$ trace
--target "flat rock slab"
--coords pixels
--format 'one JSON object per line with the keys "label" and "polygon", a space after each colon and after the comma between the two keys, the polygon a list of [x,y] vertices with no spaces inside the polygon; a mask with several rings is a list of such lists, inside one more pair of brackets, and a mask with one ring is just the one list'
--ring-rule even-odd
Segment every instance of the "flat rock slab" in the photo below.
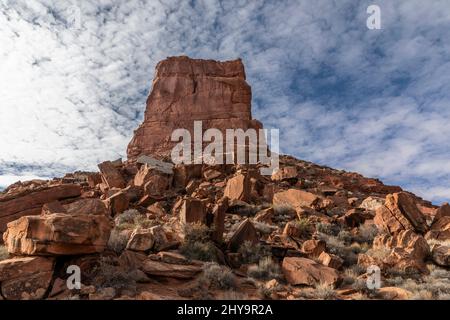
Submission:
{"label": "flat rock slab", "polygon": [[178,264],[173,264],[155,260],[147,259],[143,264],[142,269],[146,274],[154,276],[158,276],[175,278],[184,279],[189,279],[193,278],[202,271],[202,266],[198,265]]}
{"label": "flat rock slab", "polygon": [[282,269],[288,283],[292,285],[305,285],[312,286],[323,283],[328,285],[332,285],[336,284],[339,278],[338,272],[334,269],[323,265],[309,259],[298,257],[285,257],[282,264]]}
{"label": "flat rock slab", "polygon": [[43,205],[54,201],[77,197],[81,195],[81,189],[80,185],[74,184],[61,184],[42,188],[38,190],[27,193],[12,199],[6,198],[9,200],[0,200],[0,232],[4,232],[8,223],[26,215],[40,215]]}
{"label": "flat rock slab", "polygon": [[88,254],[101,252],[105,249],[111,230],[111,224],[108,217],[101,215],[80,215],[58,214],[53,214],[44,216],[26,216],[9,223],[7,231],[3,235],[3,239],[9,253],[20,255],[69,255]]}
{"label": "flat rock slab", "polygon": [[34,257],[21,257],[0,261],[0,275],[1,291],[4,298],[8,300],[18,300],[43,299],[52,279],[54,262],[54,258]]}

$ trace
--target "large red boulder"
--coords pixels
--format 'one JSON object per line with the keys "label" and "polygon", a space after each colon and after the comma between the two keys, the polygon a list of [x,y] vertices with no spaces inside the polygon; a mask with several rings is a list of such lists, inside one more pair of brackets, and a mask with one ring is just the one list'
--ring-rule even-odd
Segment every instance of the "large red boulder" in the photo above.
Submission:
{"label": "large red boulder", "polygon": [[261,123],[252,119],[251,110],[251,87],[247,84],[243,63],[239,60],[220,62],[211,60],[191,59],[184,56],[179,57],[171,57],[158,63],[151,93],[148,98],[144,121],[136,131],[128,147],[128,159],[136,159],[139,155],[168,156],[176,142],[171,141],[172,132],[176,129],[181,128],[189,130],[193,138],[194,120],[202,121],[203,132],[209,128],[216,128],[225,133],[226,129],[241,129],[246,130],[250,128],[258,129],[262,127]]}
{"label": "large red boulder", "polygon": [[25,188],[16,193],[0,195],[0,232],[4,232],[8,223],[26,215],[37,215],[41,214],[43,205],[49,203],[59,200],[74,198],[81,195],[81,187],[77,184],[61,184],[51,185],[45,184],[33,189]]}

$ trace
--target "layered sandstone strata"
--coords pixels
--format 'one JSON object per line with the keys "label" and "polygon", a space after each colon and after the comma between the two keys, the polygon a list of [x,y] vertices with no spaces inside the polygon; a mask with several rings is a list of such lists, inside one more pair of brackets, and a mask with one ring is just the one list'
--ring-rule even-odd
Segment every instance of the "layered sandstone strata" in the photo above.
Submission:
{"label": "layered sandstone strata", "polygon": [[132,160],[136,159],[139,155],[168,156],[176,142],[171,141],[172,132],[176,129],[181,128],[189,130],[194,138],[194,121],[202,121],[203,132],[210,128],[216,128],[225,133],[225,129],[241,129],[246,130],[250,128],[259,129],[263,127],[260,122],[252,119],[251,110],[251,87],[247,84],[244,66],[240,59],[232,61],[220,62],[212,60],[191,59],[184,56],[179,57],[171,57],[158,63],[151,93],[148,97],[144,120],[140,127],[136,130],[127,150],[128,158]]}

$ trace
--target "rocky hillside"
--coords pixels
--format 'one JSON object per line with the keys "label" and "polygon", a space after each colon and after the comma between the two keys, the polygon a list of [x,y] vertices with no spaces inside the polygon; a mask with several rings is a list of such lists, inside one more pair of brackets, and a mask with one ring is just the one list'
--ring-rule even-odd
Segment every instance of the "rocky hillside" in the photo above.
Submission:
{"label": "rocky hillside", "polygon": [[[448,204],[438,207],[396,186],[387,186],[378,180],[352,173],[320,166],[288,156],[280,156],[280,170],[271,176],[260,176],[259,165],[174,165],[164,157],[171,146],[167,137],[173,128],[200,119],[209,121],[211,127],[228,128],[260,128],[260,124],[250,116],[250,88],[245,82],[245,73],[240,61],[221,63],[180,57],[167,59],[158,65],[144,120],[128,148],[129,160],[105,161],[98,165],[99,172],[77,172],[49,181],[36,180],[15,183],[0,193],[0,227],[4,242],[0,249],[0,299],[325,299],[448,299],[450,295],[450,208]],[[81,287],[68,287],[74,265],[81,270]],[[379,268],[380,288],[373,279],[374,265]]]}

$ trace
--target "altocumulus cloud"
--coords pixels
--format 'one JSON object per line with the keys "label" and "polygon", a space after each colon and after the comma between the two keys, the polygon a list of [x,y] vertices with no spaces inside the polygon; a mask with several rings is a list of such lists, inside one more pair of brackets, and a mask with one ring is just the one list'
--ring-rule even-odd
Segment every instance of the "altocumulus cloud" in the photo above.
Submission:
{"label": "altocumulus cloud", "polygon": [[201,58],[222,59],[243,58],[254,96],[253,103],[254,116],[263,121],[266,127],[281,128],[281,150],[307,160],[380,178],[387,183],[396,184],[436,202],[450,199],[450,55],[450,5],[447,0],[426,2],[416,0],[376,1],[381,8],[382,30],[366,29],[367,9],[372,1],[171,1],[118,0],[106,1],[0,0],[0,186],[32,176],[50,177],[77,169],[93,170],[99,161],[125,156],[125,149],[134,129],[142,119],[144,107],[156,63],[167,56],[184,55]]}

